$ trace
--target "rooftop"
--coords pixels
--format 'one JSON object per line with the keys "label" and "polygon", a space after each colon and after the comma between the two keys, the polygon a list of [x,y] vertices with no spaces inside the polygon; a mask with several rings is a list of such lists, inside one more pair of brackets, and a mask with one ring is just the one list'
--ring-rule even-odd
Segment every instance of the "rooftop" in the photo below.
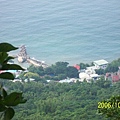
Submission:
{"label": "rooftop", "polygon": [[99,60],[92,62],[98,65],[102,65],[107,64],[109,63],[105,60],[104,59],[100,60]]}

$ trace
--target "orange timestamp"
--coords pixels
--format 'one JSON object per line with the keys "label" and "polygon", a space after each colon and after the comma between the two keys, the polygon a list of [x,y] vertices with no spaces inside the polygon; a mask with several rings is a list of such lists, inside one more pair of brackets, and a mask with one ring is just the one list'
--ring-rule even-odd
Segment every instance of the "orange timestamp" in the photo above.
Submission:
{"label": "orange timestamp", "polygon": [[98,109],[107,108],[105,109],[110,108],[120,108],[120,102],[98,102]]}

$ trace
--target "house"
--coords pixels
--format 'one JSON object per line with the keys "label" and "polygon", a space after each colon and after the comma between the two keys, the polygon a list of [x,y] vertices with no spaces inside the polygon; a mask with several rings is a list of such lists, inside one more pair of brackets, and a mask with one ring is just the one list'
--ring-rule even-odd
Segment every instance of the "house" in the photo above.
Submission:
{"label": "house", "polygon": [[86,68],[85,72],[89,74],[95,74],[96,72],[95,73],[96,67],[94,66],[90,66],[92,67],[86,67]]}
{"label": "house", "polygon": [[80,70],[80,66],[77,64],[73,66],[79,71]]}
{"label": "house", "polygon": [[79,76],[80,80],[79,81],[83,82],[84,80],[89,81],[92,79],[89,74],[85,73],[86,72],[83,72],[79,73]]}
{"label": "house", "polygon": [[120,79],[119,72],[117,72],[112,74],[111,73],[112,82],[116,82],[120,81]]}
{"label": "house", "polygon": [[105,79],[111,80],[112,82],[116,82],[120,81],[120,75],[119,71],[115,73],[106,73]]}
{"label": "house", "polygon": [[112,75],[112,82],[116,82],[120,81],[120,79],[118,75]]}
{"label": "house", "polygon": [[96,69],[101,69],[99,68],[104,69],[107,67],[108,63],[106,60],[102,59],[101,60],[93,61],[94,66],[95,64]]}
{"label": "house", "polygon": [[91,74],[90,77],[94,80],[98,80],[100,77],[100,75],[96,74]]}

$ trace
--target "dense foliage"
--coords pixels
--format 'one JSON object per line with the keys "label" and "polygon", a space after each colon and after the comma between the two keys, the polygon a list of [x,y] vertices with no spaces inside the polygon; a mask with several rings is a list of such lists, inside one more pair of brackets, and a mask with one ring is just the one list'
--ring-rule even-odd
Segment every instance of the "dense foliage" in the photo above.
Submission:
{"label": "dense foliage", "polygon": [[[28,71],[34,73],[32,77],[32,78],[36,78],[36,75],[35,74],[39,75],[39,76],[43,76],[42,77],[41,79],[39,77],[39,80],[46,80],[44,79],[57,80],[61,80],[67,78],[67,77],[72,78],[78,78],[79,74],[77,69],[76,68],[72,66],[68,66],[69,63],[65,62],[56,62],[55,64],[50,66],[46,68],[41,67],[43,66],[37,67],[36,67],[32,65],[28,68]],[[25,77],[24,75],[19,77],[21,77],[21,78]],[[28,75],[29,78],[31,75]]]}
{"label": "dense foliage", "polygon": [[106,67],[105,72],[117,72],[119,68],[117,67],[120,67],[120,58],[116,60],[115,60],[108,64],[107,69]]}
{"label": "dense foliage", "polygon": [[71,84],[65,83],[52,82],[48,84],[37,82],[22,83],[18,82],[14,83],[7,81],[3,81],[5,86],[8,90],[10,93],[14,90],[18,91],[22,91],[26,94],[24,94],[27,99],[28,100],[26,104],[18,106],[20,107],[16,109],[16,115],[13,120],[109,120],[98,114],[97,110],[98,106],[98,102],[110,98],[110,96],[115,95],[119,95],[120,87],[120,82],[117,83],[112,85],[110,81],[105,81],[102,77],[101,80],[95,81],[97,82],[92,81],[91,83],[83,82],[79,82]]}
{"label": "dense foliage", "polygon": [[86,69],[86,67],[90,67],[92,65],[90,65],[86,63],[87,64],[83,63],[78,64],[80,65],[80,69]]}
{"label": "dense foliage", "polygon": [[[13,117],[15,113],[14,109],[13,108],[13,107],[19,105],[17,104],[25,103],[26,101],[26,99],[25,101],[22,95],[24,93],[20,92],[13,92],[9,94],[7,92],[3,85],[3,84],[0,83],[0,119],[3,120],[11,120]],[[7,63],[10,61],[8,60],[14,59],[13,57],[9,56],[8,52],[13,51],[11,50],[16,50],[17,48],[12,45],[8,43],[0,43],[0,70],[5,71],[1,73],[0,74],[0,78],[5,79],[3,80],[8,79],[13,80],[15,78],[13,74],[9,72],[6,72],[6,70],[22,70],[24,69],[19,66],[20,65],[15,64],[11,64]]]}

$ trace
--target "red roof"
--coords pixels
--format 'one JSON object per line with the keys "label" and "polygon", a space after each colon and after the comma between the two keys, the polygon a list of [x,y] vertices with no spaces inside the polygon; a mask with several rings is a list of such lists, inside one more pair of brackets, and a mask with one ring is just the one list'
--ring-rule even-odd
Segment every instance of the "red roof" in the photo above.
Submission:
{"label": "red roof", "polygon": [[76,64],[76,65],[73,66],[78,70],[80,70],[80,66]]}
{"label": "red roof", "polygon": [[119,75],[113,75],[112,78],[113,83],[114,82],[118,82],[120,79],[119,80]]}

